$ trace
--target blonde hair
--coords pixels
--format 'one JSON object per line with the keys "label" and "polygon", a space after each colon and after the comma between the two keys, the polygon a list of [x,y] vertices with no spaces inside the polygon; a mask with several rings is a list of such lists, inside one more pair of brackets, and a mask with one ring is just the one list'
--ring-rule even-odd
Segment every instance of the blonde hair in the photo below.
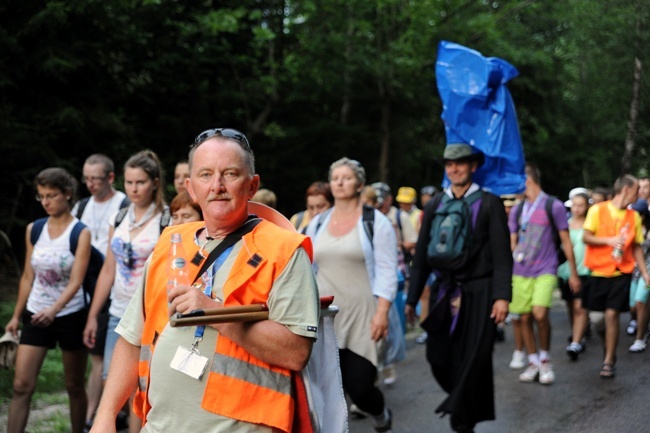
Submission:
{"label": "blonde hair", "polygon": [[250,201],[252,201],[264,204],[270,207],[275,209],[277,204],[277,198],[276,194],[272,191],[267,189],[259,189],[256,193],[251,199]]}

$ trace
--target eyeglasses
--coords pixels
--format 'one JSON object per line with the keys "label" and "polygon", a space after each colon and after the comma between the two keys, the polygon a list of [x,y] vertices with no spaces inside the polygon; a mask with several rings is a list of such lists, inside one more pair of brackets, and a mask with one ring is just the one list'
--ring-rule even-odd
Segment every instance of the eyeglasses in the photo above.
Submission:
{"label": "eyeglasses", "polygon": [[199,145],[208,139],[216,135],[224,137],[236,141],[242,145],[247,152],[252,152],[250,145],[245,135],[241,132],[237,130],[228,128],[216,128],[204,131],[198,135],[196,137],[193,144],[189,148],[193,148]]}
{"label": "eyeglasses", "polygon": [[102,182],[106,180],[108,176],[99,177],[97,176],[93,176],[85,177],[87,176],[82,176],[80,180],[81,180],[82,183],[88,183],[86,182],[97,183]]}
{"label": "eyeglasses", "polygon": [[57,193],[44,195],[44,196],[37,194],[35,196],[36,201],[41,202],[48,200],[48,201],[53,200],[63,193],[59,192]]}

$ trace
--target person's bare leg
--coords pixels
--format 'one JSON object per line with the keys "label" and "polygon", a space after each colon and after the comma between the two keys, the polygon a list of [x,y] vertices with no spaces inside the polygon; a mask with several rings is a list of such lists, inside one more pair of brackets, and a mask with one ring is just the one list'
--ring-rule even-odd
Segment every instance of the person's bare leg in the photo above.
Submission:
{"label": "person's bare leg", "polygon": [[85,425],[87,405],[87,397],[85,389],[85,375],[88,355],[86,349],[78,350],[62,350],[66,389],[69,397],[71,426],[73,433],[82,433],[84,429]]}
{"label": "person's bare leg", "polygon": [[582,308],[582,302],[580,298],[578,298],[573,300],[573,304],[574,318],[572,330],[572,342],[580,343],[585,335],[586,330],[588,325],[588,314],[586,310]]}
{"label": "person's bare leg", "polygon": [[100,400],[103,389],[102,371],[103,367],[103,356],[99,355],[91,355],[91,370],[88,377],[87,384],[87,392],[88,404],[86,414],[86,421],[92,421]]}
{"label": "person's bare leg", "polygon": [[615,365],[616,361],[616,351],[618,342],[619,326],[619,312],[612,309],[607,309],[605,313],[605,356],[604,363],[606,364]]}
{"label": "person's bare leg", "polygon": [[532,313],[525,313],[527,314],[522,314],[520,319],[521,323],[521,331],[525,347],[528,355],[535,354],[537,353],[537,347],[533,328],[532,317]]}
{"label": "person's bare leg", "polygon": [[16,367],[13,384],[13,394],[8,415],[8,420],[7,433],[20,433],[24,432],[27,422],[29,414],[31,398],[35,390],[37,379],[48,349],[45,347],[26,345],[19,345],[16,357]]}
{"label": "person's bare leg", "polygon": [[636,340],[640,340],[645,341],[645,335],[647,330],[648,324],[648,312],[645,303],[636,301],[636,305],[637,319],[637,323]]}
{"label": "person's bare leg", "polygon": [[538,334],[539,338],[540,350],[547,351],[547,353],[550,349],[551,327],[548,313],[549,309],[545,307],[537,306],[533,306],[532,313],[538,328]]}

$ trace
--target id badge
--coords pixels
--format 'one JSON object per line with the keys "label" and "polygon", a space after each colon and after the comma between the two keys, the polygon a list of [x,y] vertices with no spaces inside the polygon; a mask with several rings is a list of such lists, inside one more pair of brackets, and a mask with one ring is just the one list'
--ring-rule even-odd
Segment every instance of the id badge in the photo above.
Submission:
{"label": "id badge", "polygon": [[170,364],[170,367],[175,370],[187,375],[197,380],[201,380],[202,377],[206,369],[208,362],[208,358],[201,355],[196,351],[179,346]]}

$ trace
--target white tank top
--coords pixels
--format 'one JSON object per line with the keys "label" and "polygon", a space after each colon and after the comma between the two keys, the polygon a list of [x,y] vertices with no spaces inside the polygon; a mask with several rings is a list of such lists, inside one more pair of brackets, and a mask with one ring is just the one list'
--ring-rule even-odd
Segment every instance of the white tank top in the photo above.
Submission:
{"label": "white tank top", "polygon": [[[42,231],[33,249],[30,262],[35,274],[32,288],[27,301],[26,307],[28,311],[35,313],[52,306],[65,289],[69,281],[75,257],[70,250],[70,234],[74,225],[78,222],[78,218],[73,218],[72,222],[67,226],[64,232],[55,239],[51,239],[48,230],[49,221],[45,223]],[[56,317],[64,316],[81,310],[85,307],[83,291],[80,287],[71,300],[57,313]]]}

